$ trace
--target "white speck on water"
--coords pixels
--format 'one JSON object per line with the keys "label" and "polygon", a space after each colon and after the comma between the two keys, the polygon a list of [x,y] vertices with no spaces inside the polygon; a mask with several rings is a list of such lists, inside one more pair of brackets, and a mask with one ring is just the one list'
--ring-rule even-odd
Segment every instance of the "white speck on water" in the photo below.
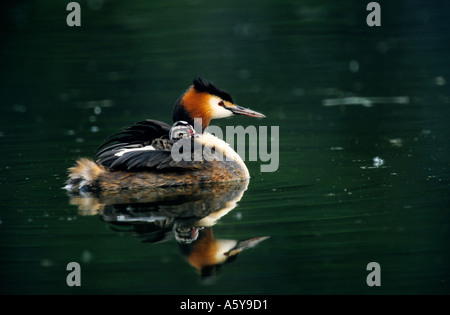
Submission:
{"label": "white speck on water", "polygon": [[361,105],[365,107],[372,107],[372,101],[366,98],[362,97],[343,97],[345,98],[325,99],[321,102],[323,106],[329,106],[348,105]]}
{"label": "white speck on water", "polygon": [[82,138],[77,138],[74,140],[78,143],[83,143],[84,141],[84,139]]}
{"label": "white speck on water", "polygon": [[351,60],[349,63],[349,68],[351,72],[355,73],[359,71],[359,63],[355,60]]}
{"label": "white speck on water", "polygon": [[113,101],[109,99],[105,99],[100,101],[100,106],[103,107],[109,107],[113,106]]}
{"label": "white speck on water", "polygon": [[402,140],[401,138],[392,138],[394,139],[389,139],[390,144],[391,144],[396,147],[401,147],[403,145]]}
{"label": "white speck on water", "polygon": [[102,110],[103,109],[99,106],[96,106],[94,109],[94,114],[98,115],[101,114]]}
{"label": "white speck on water", "polygon": [[447,83],[446,82],[445,78],[441,76],[437,76],[436,78],[435,76],[435,84],[438,86],[443,86]]}
{"label": "white speck on water", "polygon": [[85,249],[82,253],[81,257],[81,261],[85,263],[88,263],[92,261],[93,257],[92,253],[90,251],[86,250]]}
{"label": "white speck on water", "polygon": [[97,126],[92,126],[90,129],[91,132],[93,133],[97,133],[99,131],[99,127]]}
{"label": "white speck on water", "polygon": [[383,159],[377,156],[373,158],[372,163],[373,161],[372,166],[360,166],[361,169],[371,169],[378,168],[384,165],[384,163],[385,163]]}
{"label": "white speck on water", "polygon": [[54,265],[54,262],[52,260],[48,259],[42,259],[41,262],[41,266],[44,267],[50,267]]}
{"label": "white speck on water", "polygon": [[383,165],[384,165],[384,160],[377,156],[373,158],[373,166],[375,167],[379,167]]}
{"label": "white speck on water", "polygon": [[322,100],[322,106],[331,106],[354,105],[361,105],[365,107],[371,107],[375,104],[407,104],[410,102],[410,98],[407,96],[383,97],[364,97],[351,96],[347,97],[343,97],[339,98],[327,99]]}

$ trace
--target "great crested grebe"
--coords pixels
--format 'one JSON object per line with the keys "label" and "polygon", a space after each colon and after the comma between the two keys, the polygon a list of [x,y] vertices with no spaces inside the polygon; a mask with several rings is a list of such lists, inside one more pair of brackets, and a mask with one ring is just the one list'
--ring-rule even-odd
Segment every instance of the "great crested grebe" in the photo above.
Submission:
{"label": "great crested grebe", "polygon": [[[196,78],[184,94],[179,97],[175,104],[173,111],[173,126],[160,121],[150,120],[141,121],[106,139],[97,152],[95,161],[85,158],[79,159],[73,167],[69,168],[69,178],[64,188],[71,192],[114,191],[125,189],[140,189],[144,188],[206,183],[240,180],[249,178],[249,171],[240,156],[224,141],[205,131],[212,119],[221,118],[237,115],[243,115],[251,117],[266,117],[262,114],[236,105],[228,93],[216,87],[210,82],[201,78]],[[193,157],[181,159],[173,156],[172,148],[179,141],[181,145],[183,157]],[[196,119],[201,119],[201,127],[196,128]],[[200,148],[201,156],[194,152],[196,148]]]}

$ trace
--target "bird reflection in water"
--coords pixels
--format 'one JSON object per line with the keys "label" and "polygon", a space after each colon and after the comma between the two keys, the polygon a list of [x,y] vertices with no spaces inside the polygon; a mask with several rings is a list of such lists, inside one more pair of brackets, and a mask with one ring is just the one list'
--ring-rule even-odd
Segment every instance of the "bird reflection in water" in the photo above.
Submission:
{"label": "bird reflection in water", "polygon": [[224,216],[235,208],[246,190],[248,185],[248,180],[239,181],[202,185],[197,185],[157,188],[135,191],[130,190],[112,194],[99,194],[85,193],[77,195],[71,195],[70,204],[78,206],[80,215],[99,215],[101,219],[109,223],[112,230],[120,232],[128,232],[141,239],[145,243],[159,243],[175,238],[178,245],[180,255],[185,258],[187,262],[197,270],[204,280],[214,278],[221,266],[235,260],[239,253],[255,246],[268,238],[268,236],[256,237],[244,240],[215,239],[212,227]]}

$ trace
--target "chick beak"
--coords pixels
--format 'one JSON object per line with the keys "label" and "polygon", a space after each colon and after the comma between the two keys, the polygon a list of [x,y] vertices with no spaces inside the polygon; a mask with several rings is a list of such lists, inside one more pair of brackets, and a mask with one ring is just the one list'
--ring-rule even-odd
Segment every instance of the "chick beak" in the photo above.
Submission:
{"label": "chick beak", "polygon": [[243,115],[251,117],[261,118],[265,118],[266,116],[263,114],[246,108],[236,105],[235,106],[226,108],[228,109],[234,114],[239,115]]}

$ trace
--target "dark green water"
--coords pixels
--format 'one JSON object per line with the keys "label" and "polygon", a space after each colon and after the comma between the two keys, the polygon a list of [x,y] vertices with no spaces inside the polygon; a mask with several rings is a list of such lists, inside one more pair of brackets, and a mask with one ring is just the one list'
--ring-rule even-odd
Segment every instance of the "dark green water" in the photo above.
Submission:
{"label": "dark green water", "polygon": [[[81,27],[67,27],[65,1],[9,1],[2,4],[2,40],[0,46],[0,203],[0,292],[4,294],[91,294],[100,293],[131,294],[450,294],[449,247],[450,200],[449,195],[450,70],[449,5],[440,1],[380,1],[382,14],[381,27],[367,27],[365,1],[207,1],[81,1]],[[271,236],[254,248],[241,252],[236,260],[221,267],[216,277],[205,282],[181,255],[175,238],[159,243],[143,242],[142,234],[118,231],[99,214],[87,215],[71,202],[63,189],[67,169],[79,157],[92,157],[97,146],[109,135],[134,122],[149,118],[170,122],[172,104],[197,75],[203,75],[230,92],[237,103],[265,113],[266,120],[237,117],[214,122],[220,126],[235,125],[280,126],[279,167],[275,173],[260,172],[261,161],[247,161],[252,178],[238,205],[212,227],[216,239],[242,240],[260,236]],[[66,286],[67,264],[73,261],[81,264],[81,287]],[[366,282],[368,262],[379,262],[381,269],[381,287],[369,287]]]}

